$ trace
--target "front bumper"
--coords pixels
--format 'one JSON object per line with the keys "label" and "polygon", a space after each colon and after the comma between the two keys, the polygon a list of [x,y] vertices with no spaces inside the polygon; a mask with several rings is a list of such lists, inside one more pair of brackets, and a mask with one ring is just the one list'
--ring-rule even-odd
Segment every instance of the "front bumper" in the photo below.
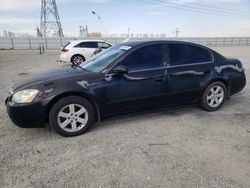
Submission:
{"label": "front bumper", "polygon": [[8,100],[10,99],[8,97],[5,101],[7,112],[12,122],[19,127],[26,128],[33,128],[44,127],[46,122],[46,113],[43,106],[42,106],[40,102],[37,102],[29,104],[16,104]]}

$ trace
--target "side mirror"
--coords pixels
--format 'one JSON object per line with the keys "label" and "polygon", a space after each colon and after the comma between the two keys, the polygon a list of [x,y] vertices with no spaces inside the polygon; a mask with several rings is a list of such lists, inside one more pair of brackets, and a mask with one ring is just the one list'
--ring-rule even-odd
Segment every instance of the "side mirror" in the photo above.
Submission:
{"label": "side mirror", "polygon": [[117,75],[122,74],[127,74],[128,72],[128,68],[125,66],[122,65],[118,66],[112,70],[112,73]]}

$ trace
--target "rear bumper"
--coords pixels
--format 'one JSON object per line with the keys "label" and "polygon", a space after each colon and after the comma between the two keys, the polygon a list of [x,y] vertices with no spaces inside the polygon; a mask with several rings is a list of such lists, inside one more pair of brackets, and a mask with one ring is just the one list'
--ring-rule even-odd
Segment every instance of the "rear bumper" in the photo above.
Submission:
{"label": "rear bumper", "polygon": [[231,89],[230,94],[232,95],[237,93],[243,90],[246,85],[246,77],[244,72],[240,73],[237,73],[239,74],[230,80],[231,85]]}
{"label": "rear bumper", "polygon": [[71,61],[71,58],[69,54],[67,53],[62,53],[60,56],[60,61],[64,62],[68,62],[67,63]]}
{"label": "rear bumper", "polygon": [[46,114],[43,106],[38,102],[30,104],[13,104],[15,103],[9,101],[8,98],[7,98],[5,102],[7,112],[12,122],[19,127],[26,128],[35,128],[44,127],[46,122]]}

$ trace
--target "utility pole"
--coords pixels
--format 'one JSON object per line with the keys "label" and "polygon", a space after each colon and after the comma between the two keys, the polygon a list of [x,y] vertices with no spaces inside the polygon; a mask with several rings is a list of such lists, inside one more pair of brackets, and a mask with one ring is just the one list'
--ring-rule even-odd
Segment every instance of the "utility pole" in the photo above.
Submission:
{"label": "utility pole", "polygon": [[176,38],[180,37],[179,36],[179,32],[180,34],[179,28],[175,28],[177,29],[172,33],[174,33]]}
{"label": "utility pole", "polygon": [[108,38],[108,31],[100,16],[94,11],[92,11],[92,14],[97,16],[97,19],[100,21],[104,28],[107,36]]}
{"label": "utility pole", "polygon": [[40,28],[40,32],[41,32],[43,37],[47,37],[50,33],[51,34],[54,36],[64,37],[63,33],[61,24],[57,8],[56,1],[57,0],[41,0],[41,11]]}

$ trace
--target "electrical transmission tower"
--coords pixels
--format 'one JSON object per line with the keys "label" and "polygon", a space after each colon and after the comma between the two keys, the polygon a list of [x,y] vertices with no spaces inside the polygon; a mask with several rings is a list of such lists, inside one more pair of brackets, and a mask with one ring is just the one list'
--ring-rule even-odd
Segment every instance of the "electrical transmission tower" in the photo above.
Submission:
{"label": "electrical transmission tower", "polygon": [[176,38],[180,37],[179,36],[179,32],[180,34],[179,28],[175,28],[177,29],[172,33],[174,33]]}
{"label": "electrical transmission tower", "polygon": [[43,37],[47,37],[50,33],[51,34],[54,36],[64,37],[63,33],[61,24],[57,8],[56,1],[57,0],[41,0],[41,10],[40,29],[41,34],[42,32]]}
{"label": "electrical transmission tower", "polygon": [[82,38],[87,38],[88,36],[88,27],[87,24],[85,28],[85,26],[79,26],[80,30],[79,31],[79,36]]}

